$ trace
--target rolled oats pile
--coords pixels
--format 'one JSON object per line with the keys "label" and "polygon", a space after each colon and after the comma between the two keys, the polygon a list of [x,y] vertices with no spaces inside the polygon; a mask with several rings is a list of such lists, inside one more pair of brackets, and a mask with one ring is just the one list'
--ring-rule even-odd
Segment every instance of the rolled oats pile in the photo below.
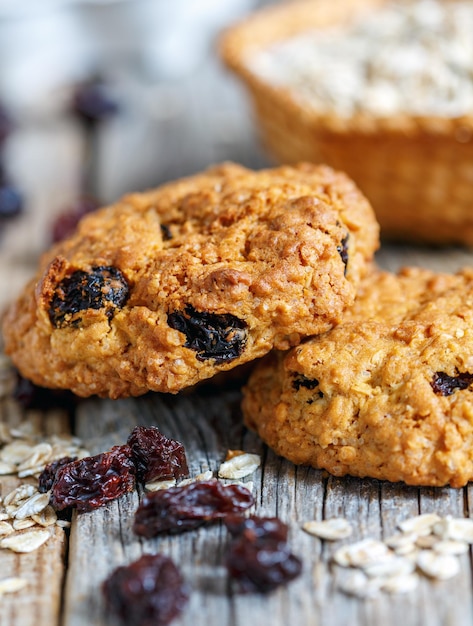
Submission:
{"label": "rolled oats pile", "polygon": [[295,97],[321,111],[330,111],[346,118],[360,111],[384,117],[402,112],[414,115],[433,115],[456,117],[473,111],[473,3],[465,1],[445,2],[438,0],[422,0],[391,4],[382,9],[364,14],[348,26],[307,32],[262,51],[253,58],[251,66],[255,74],[275,85],[288,87]]}

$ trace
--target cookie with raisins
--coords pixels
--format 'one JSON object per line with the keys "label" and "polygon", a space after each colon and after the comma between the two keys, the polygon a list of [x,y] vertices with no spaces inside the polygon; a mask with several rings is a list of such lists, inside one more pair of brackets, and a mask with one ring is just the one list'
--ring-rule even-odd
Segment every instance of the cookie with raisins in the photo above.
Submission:
{"label": "cookie with raisins", "polygon": [[326,331],[339,322],[345,308],[353,302],[359,281],[369,268],[378,243],[378,226],[369,204],[348,177],[325,166],[304,164],[254,172],[234,164],[225,164],[191,177],[173,182],[151,191],[129,195],[115,204],[85,216],[71,236],[55,245],[42,259],[37,276],[7,313],[3,325],[6,349],[23,375],[40,385],[70,389],[82,397],[96,394],[113,398],[143,394],[149,390],[173,393],[260,357],[273,349],[287,349],[311,335]]}
{"label": "cookie with raisins", "polygon": [[305,464],[325,469],[337,476],[348,474],[420,485],[461,487],[473,478],[473,268],[454,275],[440,274],[421,269],[406,269],[397,275],[381,272],[363,281],[356,303],[345,315],[344,321],[339,326],[284,353],[273,353],[256,366],[244,391],[243,408],[246,424],[253,429],[279,454],[298,464]]}

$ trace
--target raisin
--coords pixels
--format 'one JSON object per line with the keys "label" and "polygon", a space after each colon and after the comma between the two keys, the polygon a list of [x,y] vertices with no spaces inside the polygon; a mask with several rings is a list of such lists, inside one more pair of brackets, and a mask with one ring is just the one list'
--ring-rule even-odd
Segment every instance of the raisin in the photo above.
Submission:
{"label": "raisin", "polygon": [[49,315],[52,324],[57,327],[61,327],[71,324],[78,324],[81,320],[75,316],[80,310],[105,308],[107,317],[111,318],[116,310],[124,305],[129,295],[128,285],[121,271],[117,268],[109,266],[95,266],[89,273],[78,269],[60,282],[50,304]]}
{"label": "raisin", "polygon": [[284,543],[287,542],[288,533],[288,529],[287,525],[277,518],[251,516],[247,518],[237,515],[230,515],[225,520],[225,525],[233,537],[239,537],[243,535],[250,541],[260,538],[264,538],[268,540],[272,540]]}
{"label": "raisin", "polygon": [[196,351],[198,360],[214,359],[218,363],[231,361],[241,355],[246,344],[247,334],[247,324],[242,320],[231,314],[218,314],[206,312],[198,312],[190,305],[186,305],[185,312],[176,311],[168,315],[168,323],[170,327],[185,334],[187,340],[185,346]]}
{"label": "raisin", "polygon": [[165,626],[181,613],[187,603],[189,595],[189,589],[177,567],[171,559],[161,554],[146,554],[127,566],[118,567],[104,583],[102,588],[108,610],[119,617],[127,626]]}
{"label": "raisin", "polygon": [[234,518],[230,518],[226,523],[234,538],[230,545],[226,559],[226,566],[230,577],[238,581],[239,588],[243,592],[256,592],[267,593],[297,577],[302,572],[302,564],[299,558],[291,553],[287,545],[287,526],[276,518],[260,518],[253,516],[247,519],[242,518],[240,522]]}
{"label": "raisin", "polygon": [[[292,383],[293,388],[297,391],[299,391],[301,387],[311,390],[315,389],[319,385],[319,381],[316,379],[310,379],[302,374],[295,374],[294,379]],[[323,398],[323,391],[318,392],[319,397]]]}
{"label": "raisin", "polygon": [[70,391],[49,389],[37,386],[29,380],[18,374],[15,387],[13,391],[13,397],[19,403],[23,409],[35,409],[46,410],[57,407],[68,410],[72,412],[79,398]]}
{"label": "raisin", "polygon": [[226,486],[216,480],[195,482],[182,487],[175,487],[150,493],[146,495],[140,504],[136,513],[133,527],[136,534],[149,538],[168,531],[175,533],[193,529],[210,522],[224,518],[229,514],[242,512],[254,504],[254,499],[251,493],[241,485],[230,485]]}
{"label": "raisin", "polygon": [[337,247],[338,254],[339,253],[343,263],[344,263],[345,267],[344,271],[344,275],[346,275],[349,256],[348,258],[348,246],[349,234],[348,234],[341,240],[341,244]]}
{"label": "raisin", "polygon": [[0,104],[0,148],[4,146],[2,145],[14,129],[14,125],[10,115],[2,104]]}
{"label": "raisin", "polygon": [[102,453],[92,457],[83,458],[65,465],[57,471],[55,480],[52,486],[50,503],[57,511],[70,507],[76,507],[79,512],[89,511],[99,507],[133,489],[135,484],[135,469],[132,459],[132,452],[128,445],[114,447],[108,452]]}
{"label": "raisin", "polygon": [[144,483],[159,479],[164,480],[189,476],[184,446],[180,442],[166,437],[155,427],[136,426],[132,431],[127,442],[131,449],[137,472],[137,478]]}
{"label": "raisin", "polygon": [[315,388],[319,385],[319,381],[316,379],[310,379],[302,374],[295,374],[294,379],[292,383],[293,388],[297,391],[302,387],[311,390]]}
{"label": "raisin", "polygon": [[91,212],[95,211],[99,206],[99,202],[91,197],[81,197],[66,211],[60,214],[53,223],[51,236],[53,242],[61,241],[72,234],[82,217]]}
{"label": "raisin", "polygon": [[435,393],[444,396],[452,395],[457,389],[463,390],[469,387],[473,380],[473,374],[467,373],[469,372],[460,373],[456,376],[452,377],[443,372],[435,372],[431,385]]}
{"label": "raisin", "polygon": [[103,81],[97,78],[93,78],[77,86],[73,94],[71,106],[73,113],[79,117],[82,121],[88,124],[94,124],[117,113],[119,109],[117,104],[110,94],[109,89]]}
{"label": "raisin", "polygon": [[68,464],[77,460],[77,457],[68,457],[66,456],[54,461],[46,466],[39,476],[39,483],[38,490],[42,493],[49,491],[52,487],[58,471],[63,467]]}
{"label": "raisin", "polygon": [[162,224],[160,226],[163,241],[171,240],[172,238],[172,234],[169,226]]}
{"label": "raisin", "polygon": [[0,183],[0,223],[1,220],[14,218],[22,213],[23,205],[23,199],[20,193],[10,183]]}

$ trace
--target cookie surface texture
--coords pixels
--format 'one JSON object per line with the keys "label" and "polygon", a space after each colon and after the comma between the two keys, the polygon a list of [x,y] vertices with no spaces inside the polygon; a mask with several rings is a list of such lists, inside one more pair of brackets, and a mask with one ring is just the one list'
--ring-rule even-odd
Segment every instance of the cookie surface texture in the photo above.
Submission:
{"label": "cookie surface texture", "polygon": [[420,485],[461,487],[473,478],[473,270],[464,270],[455,275],[437,274],[423,269],[406,269],[398,275],[380,273],[363,282],[356,302],[339,326],[284,353],[272,353],[256,366],[244,391],[243,409],[247,426],[257,431],[264,441],[279,454],[296,463],[325,469],[337,476],[348,474]]}
{"label": "cookie surface texture", "polygon": [[308,336],[326,331],[339,321],[344,309],[353,302],[360,279],[369,266],[378,243],[378,226],[369,203],[347,177],[324,166],[302,165],[255,172],[234,164],[222,164],[200,174],[168,184],[150,192],[133,194],[84,218],[73,235],[44,254],[37,276],[5,314],[3,326],[6,350],[23,375],[39,385],[70,389],[82,397],[95,394],[117,398],[152,391],[175,392],[277,349],[288,349]]}

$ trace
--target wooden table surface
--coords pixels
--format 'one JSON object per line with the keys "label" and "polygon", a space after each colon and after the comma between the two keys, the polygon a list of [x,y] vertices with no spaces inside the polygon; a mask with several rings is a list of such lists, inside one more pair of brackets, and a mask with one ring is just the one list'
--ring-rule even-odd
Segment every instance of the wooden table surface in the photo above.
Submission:
{"label": "wooden table surface", "polygon": [[[473,624],[471,551],[461,557],[461,574],[440,583],[423,577],[418,590],[402,595],[383,594],[365,600],[344,595],[337,587],[339,572],[330,561],[335,547],[301,531],[301,522],[342,515],[352,522],[356,531],[352,539],[367,537],[382,538],[394,533],[398,521],[422,511],[468,518],[473,507],[473,489],[416,488],[372,480],[330,477],[326,473],[293,465],[275,455],[242,426],[238,390],[213,389],[173,396],[153,394],[141,398],[116,401],[92,399],[81,402],[72,421],[63,410],[22,410],[6,392],[0,398],[0,421],[10,427],[30,423],[45,434],[73,431],[93,454],[125,441],[134,424],[156,425],[167,435],[181,440],[186,448],[192,474],[216,469],[229,449],[242,449],[262,455],[263,464],[251,478],[256,499],[255,513],[278,516],[289,524],[291,549],[303,558],[303,576],[268,596],[235,594],[228,584],[222,562],[228,535],[219,524],[184,534],[145,541],[134,536],[131,526],[140,495],[136,491],[94,512],[73,516],[70,534],[57,526],[48,542],[35,552],[23,555],[0,549],[0,578],[17,575],[29,579],[27,588],[0,598],[0,626],[103,626],[117,623],[105,613],[99,586],[114,568],[150,551],[168,554],[178,563],[193,589],[189,605],[175,625],[212,626],[263,624],[280,625],[383,626],[464,626]],[[101,139],[101,196],[109,202],[125,191],[152,186],[228,158],[255,168],[270,163],[253,133],[250,110],[241,89],[214,59],[210,58],[191,76],[149,88],[146,112],[140,98],[125,100],[126,113],[104,127]],[[27,196],[25,215],[0,228],[0,309],[11,299],[34,270],[38,255],[48,244],[52,219],[77,195],[82,137],[73,122],[65,116],[52,120],[28,119],[20,123],[9,144],[10,171]],[[457,248],[440,250],[383,245],[378,257],[379,264],[392,270],[407,263],[449,271],[473,263],[473,252]],[[3,496],[19,482],[14,476],[2,476],[0,482]]]}

